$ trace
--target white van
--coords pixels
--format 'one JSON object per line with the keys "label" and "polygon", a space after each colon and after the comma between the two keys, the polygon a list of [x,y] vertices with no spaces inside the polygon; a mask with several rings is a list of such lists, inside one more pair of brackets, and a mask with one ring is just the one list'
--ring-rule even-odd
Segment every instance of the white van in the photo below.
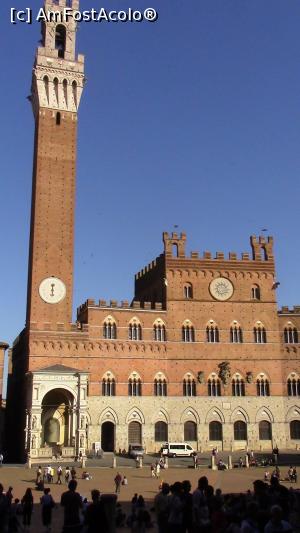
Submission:
{"label": "white van", "polygon": [[196,453],[194,449],[189,444],[185,443],[173,443],[169,442],[171,443],[167,443],[162,446],[161,451],[162,455],[170,457],[185,456],[192,456]]}

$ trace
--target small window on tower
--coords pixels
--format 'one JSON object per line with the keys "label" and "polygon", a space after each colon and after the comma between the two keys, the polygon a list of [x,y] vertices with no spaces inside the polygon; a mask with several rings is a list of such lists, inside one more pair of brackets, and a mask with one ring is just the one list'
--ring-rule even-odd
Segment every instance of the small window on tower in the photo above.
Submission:
{"label": "small window on tower", "polygon": [[62,113],[58,112],[56,114],[56,125],[60,125],[61,123],[61,114]]}
{"label": "small window on tower", "polygon": [[65,56],[66,42],[66,27],[61,24],[56,27],[55,38],[55,47],[58,51],[58,57],[60,58],[64,58]]}

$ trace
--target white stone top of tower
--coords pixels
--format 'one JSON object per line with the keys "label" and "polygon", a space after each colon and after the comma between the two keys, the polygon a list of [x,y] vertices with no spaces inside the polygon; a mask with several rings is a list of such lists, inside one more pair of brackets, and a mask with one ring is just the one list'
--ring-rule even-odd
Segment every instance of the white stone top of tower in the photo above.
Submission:
{"label": "white stone top of tower", "polygon": [[[55,110],[77,112],[79,105],[85,80],[84,75],[84,56],[80,54],[76,57],[76,37],[77,23],[72,16],[72,11],[79,9],[79,0],[45,0],[44,9],[46,14],[51,13],[52,17],[50,21],[42,22],[42,31],[41,46],[38,47],[33,71],[32,90],[31,99],[35,115],[41,107]],[[68,7],[68,15],[67,19],[63,16],[65,7]]]}

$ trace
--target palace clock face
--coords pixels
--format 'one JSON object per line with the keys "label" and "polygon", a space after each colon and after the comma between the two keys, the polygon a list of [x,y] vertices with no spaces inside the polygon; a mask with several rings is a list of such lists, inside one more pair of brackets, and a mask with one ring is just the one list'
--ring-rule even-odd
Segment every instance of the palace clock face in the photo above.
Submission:
{"label": "palace clock face", "polygon": [[215,279],[210,283],[209,289],[212,296],[217,300],[221,301],[225,301],[229,299],[233,294],[234,289],[232,284],[231,281],[226,278],[220,277]]}
{"label": "palace clock face", "polygon": [[54,277],[50,277],[45,279],[40,283],[39,290],[39,294],[43,301],[50,304],[54,304],[58,303],[64,299],[66,295],[66,287],[64,283],[58,278]]}

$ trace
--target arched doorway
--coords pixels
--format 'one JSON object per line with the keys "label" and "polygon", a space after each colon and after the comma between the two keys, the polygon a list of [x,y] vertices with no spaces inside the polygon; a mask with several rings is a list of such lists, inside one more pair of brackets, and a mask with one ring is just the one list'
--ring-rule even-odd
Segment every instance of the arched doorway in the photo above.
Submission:
{"label": "arched doorway", "polygon": [[101,447],[104,452],[113,452],[115,448],[115,427],[113,423],[109,421],[107,421],[102,424],[101,429]]}
{"label": "arched doorway", "polygon": [[142,427],[140,423],[136,421],[133,421],[129,423],[128,428],[128,444],[137,444],[141,445],[142,443]]}
{"label": "arched doorway", "polygon": [[48,392],[44,397],[42,403],[42,415],[41,419],[43,431],[42,432],[42,446],[72,446],[74,443],[74,438],[76,429],[76,425],[73,412],[74,398],[69,391],[62,389],[55,389]]}

